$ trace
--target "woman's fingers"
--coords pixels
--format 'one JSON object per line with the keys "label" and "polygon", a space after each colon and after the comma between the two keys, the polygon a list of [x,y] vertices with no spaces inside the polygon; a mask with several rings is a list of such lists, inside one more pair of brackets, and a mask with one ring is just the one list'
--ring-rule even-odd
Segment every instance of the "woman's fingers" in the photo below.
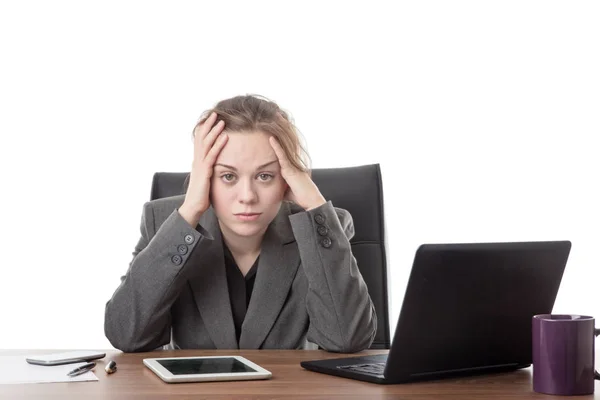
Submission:
{"label": "woman's fingers", "polygon": [[209,115],[209,116],[205,121],[205,122],[199,125],[196,132],[195,133],[195,138],[202,140],[209,133],[213,127],[217,118],[217,113],[213,112]]}
{"label": "woman's fingers", "polygon": [[203,150],[204,143],[203,145],[204,140],[207,135],[212,129],[215,121],[217,117],[217,115],[214,111],[207,119],[204,123],[200,124],[195,128],[194,133],[194,158],[197,162],[201,162],[205,156],[207,151]]}
{"label": "woman's fingers", "polygon": [[223,134],[218,137],[213,145],[212,145],[205,158],[206,168],[210,168],[212,170],[219,154],[225,145],[228,139],[228,134]]}
{"label": "woman's fingers", "polygon": [[209,153],[215,142],[218,136],[223,132],[225,125],[224,121],[220,120],[217,124],[214,125],[210,131],[203,140],[202,147],[203,150],[202,155],[204,158]]}
{"label": "woman's fingers", "polygon": [[276,138],[272,136],[268,139],[272,147],[278,158],[281,168],[289,168],[289,162],[287,158],[283,149]]}

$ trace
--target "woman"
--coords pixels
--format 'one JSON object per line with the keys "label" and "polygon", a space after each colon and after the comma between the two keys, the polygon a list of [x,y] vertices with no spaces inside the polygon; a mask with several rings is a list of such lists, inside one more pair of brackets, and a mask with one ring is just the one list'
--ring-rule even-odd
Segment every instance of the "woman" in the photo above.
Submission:
{"label": "woman", "polygon": [[186,194],[152,201],[145,204],[141,224],[141,237],[126,275],[105,308],[105,334],[113,346],[126,352],[149,351],[170,343],[173,348],[260,349],[290,349],[307,348],[307,340],[329,351],[354,352],[369,348],[377,327],[375,309],[351,251],[349,240],[354,234],[352,219],[347,211],[335,208],[325,200],[310,177],[296,129],[286,114],[273,102],[254,96],[239,96],[220,102],[203,116],[194,129],[194,157]]}

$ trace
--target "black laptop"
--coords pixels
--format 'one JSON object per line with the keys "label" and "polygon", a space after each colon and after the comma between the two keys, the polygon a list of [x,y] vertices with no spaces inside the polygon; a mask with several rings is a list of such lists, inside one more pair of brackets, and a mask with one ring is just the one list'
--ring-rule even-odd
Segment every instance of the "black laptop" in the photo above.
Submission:
{"label": "black laptop", "polygon": [[308,370],[376,383],[399,383],[464,375],[512,370],[527,367],[532,364],[531,323],[532,315],[551,313],[571,247],[570,241],[549,241],[543,242],[450,244],[426,244],[419,247],[416,253],[391,347],[388,354],[370,356],[308,361],[301,362],[301,366]]}

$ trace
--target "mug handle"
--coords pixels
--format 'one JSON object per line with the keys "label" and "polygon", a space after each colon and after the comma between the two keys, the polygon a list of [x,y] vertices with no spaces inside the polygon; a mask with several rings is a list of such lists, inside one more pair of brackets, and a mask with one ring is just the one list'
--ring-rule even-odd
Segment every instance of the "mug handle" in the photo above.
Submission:
{"label": "mug handle", "polygon": [[[597,372],[599,371],[594,370],[594,376],[596,380],[600,380],[600,373]],[[600,334],[600,329],[595,329],[594,332],[595,337],[599,336]]]}

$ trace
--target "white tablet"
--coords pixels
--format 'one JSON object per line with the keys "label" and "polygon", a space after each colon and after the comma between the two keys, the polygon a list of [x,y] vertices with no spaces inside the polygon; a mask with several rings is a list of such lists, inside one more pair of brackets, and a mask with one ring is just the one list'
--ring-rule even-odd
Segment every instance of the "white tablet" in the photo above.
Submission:
{"label": "white tablet", "polygon": [[207,356],[203,357],[184,357],[162,358],[149,358],[143,359],[143,363],[163,380],[168,383],[213,381],[249,380],[268,379],[273,376],[270,372],[245,358],[240,356]]}

